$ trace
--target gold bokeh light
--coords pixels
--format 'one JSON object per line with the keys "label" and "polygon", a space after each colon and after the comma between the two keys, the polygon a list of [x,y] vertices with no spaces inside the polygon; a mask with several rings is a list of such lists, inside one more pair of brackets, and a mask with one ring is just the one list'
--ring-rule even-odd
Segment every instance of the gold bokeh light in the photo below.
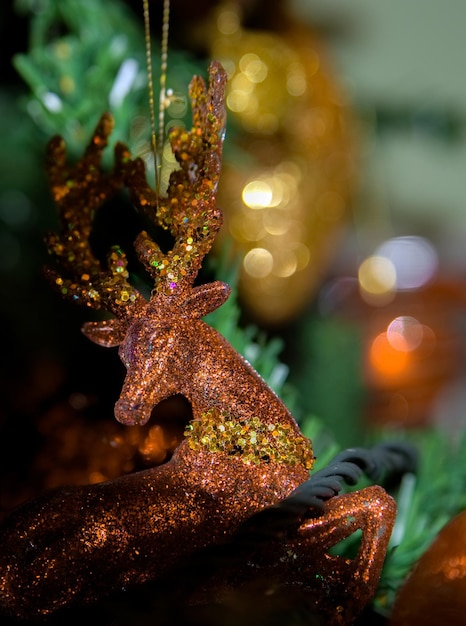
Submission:
{"label": "gold bokeh light", "polygon": [[241,25],[241,7],[226,1],[216,11],[217,28],[211,43],[211,55],[223,64],[229,76],[226,101],[230,119],[240,131],[236,137],[237,158],[224,161],[219,187],[218,201],[225,213],[225,229],[232,237],[243,260],[239,288],[243,302],[259,321],[274,324],[284,322],[304,308],[322,280],[324,267],[335,252],[349,211],[349,198],[353,185],[353,131],[348,107],[331,77],[314,34],[300,24],[287,23],[282,32],[248,30]]}

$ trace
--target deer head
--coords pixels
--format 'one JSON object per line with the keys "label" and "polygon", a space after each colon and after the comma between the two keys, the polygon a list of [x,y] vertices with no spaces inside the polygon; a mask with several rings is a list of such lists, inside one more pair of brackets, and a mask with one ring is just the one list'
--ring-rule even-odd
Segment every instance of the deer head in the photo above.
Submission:
{"label": "deer head", "polygon": [[[173,345],[177,337],[188,334],[194,342],[197,333],[191,324],[222,305],[230,293],[229,286],[219,281],[193,288],[193,283],[222,223],[222,212],[214,205],[220,172],[225,118],[223,95],[227,76],[216,61],[209,66],[209,86],[198,76],[190,84],[193,124],[191,130],[173,129],[170,135],[170,144],[180,168],[171,174],[166,197],[160,197],[147,183],[144,164],[141,159],[132,159],[126,146],[118,143],[115,149],[115,166],[109,174],[102,171],[101,158],[114,124],[108,113],[102,117],[83,158],[73,167],[66,167],[64,141],[54,137],[48,148],[47,170],[53,194],[60,211],[62,226],[60,235],[51,234],[47,237],[49,250],[73,279],[47,269],[47,274],[63,295],[93,308],[104,308],[114,315],[114,319],[86,323],[82,330],[87,337],[102,346],[120,346],[119,354],[128,371],[122,395],[115,409],[116,419],[127,424],[143,424],[149,419],[151,409],[158,401],[181,391],[174,381]],[[127,187],[138,210],[153,223],[169,231],[174,240],[173,248],[165,253],[146,231],[141,232],[135,243],[136,254],[154,281],[151,298],[147,301],[128,281],[127,260],[124,252],[117,246],[112,248],[107,259],[107,267],[102,267],[91,251],[89,240],[94,214],[105,201],[121,187]],[[131,389],[131,399],[124,389]]]}

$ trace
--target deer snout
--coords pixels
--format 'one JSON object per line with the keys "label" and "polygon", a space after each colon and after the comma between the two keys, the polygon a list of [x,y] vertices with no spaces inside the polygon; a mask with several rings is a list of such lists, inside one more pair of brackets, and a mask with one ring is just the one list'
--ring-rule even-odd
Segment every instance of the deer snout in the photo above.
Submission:
{"label": "deer snout", "polygon": [[114,412],[115,417],[122,425],[143,425],[147,423],[150,417],[152,409],[152,406],[144,403],[133,402],[120,398],[115,405]]}

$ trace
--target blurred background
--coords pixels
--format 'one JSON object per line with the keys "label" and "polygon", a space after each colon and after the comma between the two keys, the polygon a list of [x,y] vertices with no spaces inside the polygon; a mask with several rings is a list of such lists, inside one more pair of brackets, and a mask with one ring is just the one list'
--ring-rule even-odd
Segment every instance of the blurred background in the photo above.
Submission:
{"label": "blurred background", "polygon": [[[189,123],[186,87],[193,73],[205,74],[209,59],[220,59],[229,74],[227,95],[228,121],[219,203],[225,214],[225,226],[203,279],[227,274],[235,284],[235,304],[213,321],[288,401],[305,431],[312,435],[316,419],[319,424],[318,456],[332,440],[339,447],[364,444],[378,431],[421,432],[434,427],[453,440],[465,430],[466,236],[466,84],[464,73],[466,3],[450,0],[447,7],[433,0],[376,2],[369,0],[239,0],[231,2],[172,0],[167,86],[173,90],[166,125]],[[94,314],[59,299],[42,277],[41,268],[49,261],[42,235],[59,226],[42,165],[45,144],[56,132],[65,136],[71,160],[79,157],[102,111],[111,110],[116,120],[114,140],[122,140],[152,168],[141,6],[138,1],[18,0],[0,7],[1,71],[0,112],[0,307],[2,343],[0,427],[1,431],[2,513],[46,488],[60,484],[96,482],[154,463],[149,431],[122,430],[111,417],[125,371],[113,351],[92,346],[78,330]],[[103,249],[117,242],[128,250],[139,228],[138,218],[123,203],[104,212],[98,226]],[[151,2],[155,81],[158,69],[161,2]],[[165,151],[164,176],[173,164]]]}

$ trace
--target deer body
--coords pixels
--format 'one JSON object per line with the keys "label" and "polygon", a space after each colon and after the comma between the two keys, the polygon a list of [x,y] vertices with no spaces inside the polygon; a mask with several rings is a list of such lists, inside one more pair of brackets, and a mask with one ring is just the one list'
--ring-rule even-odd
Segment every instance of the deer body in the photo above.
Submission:
{"label": "deer body", "polygon": [[123,589],[130,589],[144,582],[160,579],[186,556],[231,535],[241,523],[253,513],[286,497],[308,474],[304,468],[297,466],[283,474],[283,467],[272,463],[268,467],[248,466],[242,460],[208,452],[191,451],[184,440],[169,462],[161,466],[97,485],[57,489],[17,509],[1,526],[0,569],[0,594],[2,611],[17,618],[31,618],[49,615],[64,607],[86,604]]}

